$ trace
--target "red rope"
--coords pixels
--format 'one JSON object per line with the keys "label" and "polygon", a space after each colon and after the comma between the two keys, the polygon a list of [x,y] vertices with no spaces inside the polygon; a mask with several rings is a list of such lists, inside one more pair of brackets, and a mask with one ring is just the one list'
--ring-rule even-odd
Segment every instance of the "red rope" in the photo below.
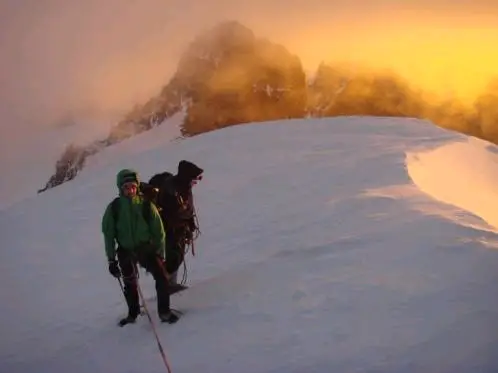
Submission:
{"label": "red rope", "polygon": [[140,286],[137,280],[137,288],[146,314],[150,323],[157,342],[158,348],[165,366],[168,373],[172,373],[172,370],[162,345],[159,338],[155,325],[151,317],[149,312]]}

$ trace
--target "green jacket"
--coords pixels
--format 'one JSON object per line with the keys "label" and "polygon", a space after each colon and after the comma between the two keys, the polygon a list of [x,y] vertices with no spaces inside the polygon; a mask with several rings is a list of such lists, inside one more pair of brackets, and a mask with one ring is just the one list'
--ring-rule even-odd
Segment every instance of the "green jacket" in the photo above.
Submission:
{"label": "green jacket", "polygon": [[[102,219],[102,232],[104,236],[105,248],[105,252],[109,261],[115,259],[117,242],[125,250],[129,250],[136,254],[140,250],[153,250],[164,259],[165,257],[165,232],[161,218],[155,205],[151,203],[151,217],[149,225],[143,215],[143,206],[144,200],[142,196],[138,195],[132,198],[124,197],[120,191],[119,204],[119,214],[117,224],[115,224],[112,210],[111,203],[107,206]],[[118,175],[117,179],[118,189],[122,182],[122,175],[131,170],[122,170]]]}

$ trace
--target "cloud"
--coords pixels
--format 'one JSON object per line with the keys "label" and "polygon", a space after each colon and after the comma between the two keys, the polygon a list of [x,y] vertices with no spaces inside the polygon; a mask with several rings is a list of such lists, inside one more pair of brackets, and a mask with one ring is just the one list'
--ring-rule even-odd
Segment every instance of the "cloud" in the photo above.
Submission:
{"label": "cloud", "polygon": [[[307,69],[314,69],[321,59],[368,58],[353,52],[363,48],[362,41],[383,24],[391,36],[394,28],[408,22],[422,22],[413,12],[429,16],[433,8],[443,17],[465,14],[469,17],[473,9],[475,17],[491,17],[497,14],[498,3],[489,1],[449,1],[443,0],[423,1],[405,0],[401,6],[399,1],[361,0],[255,0],[243,3],[227,0],[94,0],[77,1],[56,0],[0,0],[0,44],[2,52],[0,63],[0,136],[2,148],[14,138],[21,138],[29,131],[51,125],[69,111],[98,111],[109,115],[128,109],[135,102],[144,100],[157,92],[174,71],[180,54],[196,34],[220,21],[234,18],[250,27],[259,36],[264,36],[285,45],[293,52],[301,56]],[[393,26],[389,29],[387,22],[392,21]],[[372,56],[376,51],[366,49]]]}

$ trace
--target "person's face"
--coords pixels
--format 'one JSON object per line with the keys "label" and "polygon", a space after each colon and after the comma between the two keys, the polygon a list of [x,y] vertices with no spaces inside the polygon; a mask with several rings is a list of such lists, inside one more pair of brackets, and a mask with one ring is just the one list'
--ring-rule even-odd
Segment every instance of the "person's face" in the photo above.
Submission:
{"label": "person's face", "polygon": [[201,179],[202,181],[203,176],[202,174],[200,175],[191,181],[191,186],[193,186],[197,184]]}
{"label": "person's face", "polygon": [[127,197],[134,197],[137,193],[138,187],[136,183],[132,182],[128,182],[124,184],[123,184],[122,188],[123,194]]}

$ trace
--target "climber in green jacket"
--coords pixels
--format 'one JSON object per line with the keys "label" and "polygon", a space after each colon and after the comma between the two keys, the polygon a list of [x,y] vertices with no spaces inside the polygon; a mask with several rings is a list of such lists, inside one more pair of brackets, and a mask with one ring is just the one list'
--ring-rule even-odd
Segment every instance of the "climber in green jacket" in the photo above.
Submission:
{"label": "climber in green jacket", "polygon": [[120,195],[108,204],[102,219],[102,232],[104,236],[105,251],[108,261],[109,272],[116,278],[122,277],[124,285],[124,293],[128,307],[128,315],[119,322],[120,326],[135,322],[140,312],[138,288],[138,274],[137,263],[151,273],[155,281],[157,296],[157,308],[159,317],[163,322],[174,323],[179,317],[170,310],[170,298],[168,290],[168,279],[164,267],[165,259],[165,232],[161,218],[155,205],[144,199],[139,190],[140,182],[137,172],[131,169],[123,169],[117,175],[117,185]]}

